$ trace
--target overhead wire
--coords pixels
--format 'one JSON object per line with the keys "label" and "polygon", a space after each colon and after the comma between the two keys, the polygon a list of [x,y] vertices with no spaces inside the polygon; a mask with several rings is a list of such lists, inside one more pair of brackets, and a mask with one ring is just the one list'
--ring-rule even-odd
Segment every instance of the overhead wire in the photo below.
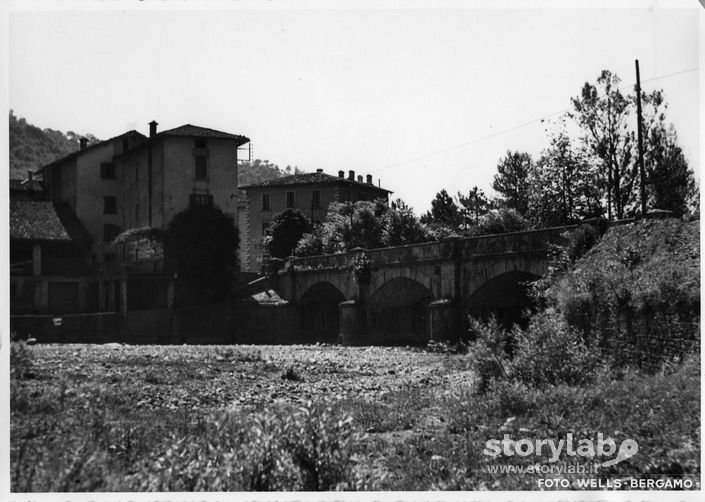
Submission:
{"label": "overhead wire", "polygon": [[[542,122],[554,116],[565,113],[573,108],[566,108],[543,116],[500,131],[439,150],[417,157],[385,166],[375,170],[370,170],[370,173],[378,173],[392,168],[397,167],[411,163],[462,148],[500,135],[505,134],[538,122]],[[674,76],[696,71],[700,68],[698,67],[688,69],[679,71],[642,80],[642,82],[647,82],[664,79]],[[623,90],[634,86],[636,82],[619,87],[619,89]]]}

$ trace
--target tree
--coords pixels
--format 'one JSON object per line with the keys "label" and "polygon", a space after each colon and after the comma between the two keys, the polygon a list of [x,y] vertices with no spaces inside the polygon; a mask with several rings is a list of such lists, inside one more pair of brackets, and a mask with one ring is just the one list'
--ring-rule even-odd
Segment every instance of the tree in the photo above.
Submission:
{"label": "tree", "polygon": [[203,298],[213,300],[223,299],[229,291],[231,277],[237,265],[237,251],[239,243],[239,236],[232,217],[215,207],[200,205],[193,205],[175,215],[164,233],[165,252],[169,261],[175,264],[179,280],[184,282]]}
{"label": "tree", "polygon": [[544,227],[556,226],[574,223],[586,218],[601,216],[600,192],[597,188],[597,174],[594,168],[580,152],[574,149],[566,132],[562,129],[552,137],[550,146],[543,151],[531,174],[530,185],[529,209],[527,215],[536,225]]}
{"label": "tree", "polygon": [[247,161],[240,164],[238,170],[238,186],[246,186],[261,183],[270,180],[302,172],[296,167],[287,166],[283,169],[267,160],[256,159],[252,161]]}
{"label": "tree", "polygon": [[428,241],[428,237],[422,225],[414,214],[412,208],[405,204],[401,199],[397,199],[386,212],[383,219],[382,244],[385,246],[396,246]]}
{"label": "tree", "polygon": [[635,121],[631,118],[633,99],[623,95],[619,88],[620,80],[616,75],[603,69],[595,84],[585,83],[579,96],[571,99],[575,113],[570,115],[583,130],[582,139],[587,150],[599,161],[600,187],[606,195],[608,216],[609,220],[614,216],[619,219],[623,218],[630,205],[636,200],[634,191],[637,171],[633,153],[635,135],[632,125]]}
{"label": "tree", "polygon": [[502,208],[495,211],[491,211],[482,217],[478,225],[472,229],[472,235],[484,235],[505,233],[522,231],[530,229],[530,224],[517,210],[509,208]]}
{"label": "tree", "polygon": [[647,191],[649,195],[649,207],[671,211],[676,215],[680,216],[687,212],[689,203],[693,198],[696,192],[696,188],[693,173],[689,167],[682,150],[677,143],[677,136],[674,127],[667,128],[663,125],[652,128],[646,142],[645,163],[647,167]]}
{"label": "tree", "polygon": [[525,215],[528,209],[529,201],[529,179],[533,166],[531,156],[527,153],[515,151],[516,152],[507,151],[507,155],[499,161],[497,168],[498,172],[493,178],[492,188],[501,195],[501,202],[504,207],[518,211],[521,215]]}
{"label": "tree", "polygon": [[462,194],[462,192],[458,192],[458,198],[461,208],[460,210],[462,219],[466,230],[468,225],[477,225],[481,217],[488,213],[492,208],[492,204],[489,199],[485,196],[484,192],[475,186],[470,190],[469,190],[467,195]]}
{"label": "tree", "polygon": [[442,189],[431,202],[432,207],[430,212],[427,212],[421,219],[421,223],[435,223],[448,226],[454,229],[458,227],[461,222],[461,216],[459,207],[445,189]]}
{"label": "tree", "polygon": [[302,256],[344,252],[357,247],[366,249],[423,242],[432,239],[408,206],[399,200],[394,201],[389,208],[385,199],[379,199],[373,202],[366,201],[335,203],[330,205],[325,219],[320,225],[316,225],[311,232],[303,235],[296,246],[295,255]]}
{"label": "tree", "polygon": [[278,214],[273,218],[272,223],[263,241],[264,247],[269,256],[275,258],[284,258],[292,255],[295,248],[298,242],[304,234],[311,231],[311,225],[308,219],[299,210],[290,208]]}

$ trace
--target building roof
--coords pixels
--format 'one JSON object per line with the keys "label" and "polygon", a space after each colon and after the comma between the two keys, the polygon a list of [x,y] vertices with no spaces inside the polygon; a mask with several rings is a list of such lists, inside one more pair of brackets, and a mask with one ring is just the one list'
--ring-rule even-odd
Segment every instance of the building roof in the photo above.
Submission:
{"label": "building roof", "polygon": [[131,134],[140,136],[145,139],[147,139],[145,136],[135,130],[131,130],[112,138],[89,145],[82,149],[73,152],[66,156],[56,160],[38,169],[36,172],[41,173],[44,169],[64,162],[77,157],[100,146],[103,146],[108,143]]}
{"label": "building roof", "polygon": [[238,147],[250,141],[247,137],[224,132],[189,124],[184,125],[173,129],[158,132],[155,136],[148,138],[126,151],[115,156],[115,158],[120,158],[131,154],[147,146],[156,139],[162,138],[166,136],[204,138],[232,139],[236,141]]}
{"label": "building roof", "polygon": [[352,186],[362,187],[388,193],[392,193],[392,191],[370,184],[364,183],[330,175],[320,172],[314,173],[301,173],[268,180],[260,183],[237,187],[243,189],[287,186],[317,184],[340,184]]}
{"label": "building roof", "polygon": [[211,138],[234,139],[240,142],[239,145],[244,144],[250,141],[247,137],[241,135],[237,135],[216,130],[193,125],[191,124],[186,124],[179,127],[157,133],[157,136],[179,136],[196,137]]}
{"label": "building roof", "polygon": [[22,200],[10,200],[10,237],[14,239],[52,241],[91,241],[91,236],[78,219],[69,205],[61,202]]}

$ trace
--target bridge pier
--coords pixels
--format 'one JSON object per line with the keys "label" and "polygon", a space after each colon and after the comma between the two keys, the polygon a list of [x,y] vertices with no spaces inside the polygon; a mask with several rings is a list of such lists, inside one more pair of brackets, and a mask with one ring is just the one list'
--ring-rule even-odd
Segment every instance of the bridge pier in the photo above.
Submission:
{"label": "bridge pier", "polygon": [[456,309],[452,300],[444,299],[431,302],[428,306],[428,326],[429,342],[439,342],[448,340],[452,338],[454,334],[455,326]]}
{"label": "bridge pier", "polygon": [[363,342],[367,332],[366,327],[364,307],[356,300],[349,300],[339,303],[339,322],[340,328],[339,339],[343,345],[355,345]]}

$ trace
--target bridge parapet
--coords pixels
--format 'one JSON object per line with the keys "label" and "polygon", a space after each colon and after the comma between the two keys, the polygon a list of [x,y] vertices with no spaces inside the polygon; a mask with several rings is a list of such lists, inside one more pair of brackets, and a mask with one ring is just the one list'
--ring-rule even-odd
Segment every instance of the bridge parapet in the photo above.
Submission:
{"label": "bridge parapet", "polygon": [[544,251],[551,244],[562,243],[562,233],[577,227],[573,225],[546,229],[460,238],[451,238],[441,241],[365,250],[357,249],[342,253],[305,257],[289,257],[289,268],[299,271],[314,270],[344,270],[350,265],[354,256],[364,252],[375,265],[402,263],[408,264],[449,260],[455,257],[468,259],[480,255],[500,255]]}
{"label": "bridge parapet", "polygon": [[560,244],[565,240],[562,236],[565,232],[576,228],[576,225],[567,226],[527,231],[462,238],[458,242],[458,254],[465,258],[481,255],[502,255],[514,253],[525,253],[546,250],[550,244]]}

